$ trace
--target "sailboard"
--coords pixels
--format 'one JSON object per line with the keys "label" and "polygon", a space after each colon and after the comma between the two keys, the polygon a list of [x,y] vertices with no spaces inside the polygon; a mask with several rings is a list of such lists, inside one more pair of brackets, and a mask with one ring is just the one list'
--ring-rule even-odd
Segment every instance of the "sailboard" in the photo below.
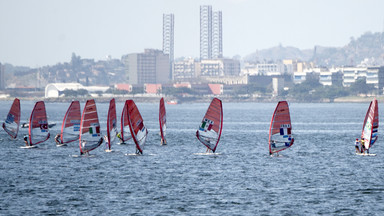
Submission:
{"label": "sailboard", "polygon": [[132,138],[131,134],[130,136],[129,118],[128,108],[128,104],[127,101],[124,105],[122,112],[121,119],[121,134],[120,132],[122,143],[124,143]]}
{"label": "sailboard", "polygon": [[3,129],[9,134],[11,138],[15,139],[17,137],[19,129],[20,121],[20,100],[17,98],[15,98],[11,107],[9,111],[5,121],[2,125]]}
{"label": "sailboard", "polygon": [[213,153],[215,152],[221,136],[222,131],[223,119],[223,114],[222,101],[217,98],[214,98],[211,102],[203,118],[198,130],[196,132],[196,136],[199,141],[209,149],[213,151]]}
{"label": "sailboard", "polygon": [[162,145],[166,145],[167,144],[166,139],[166,111],[164,102],[164,98],[163,97],[160,99],[159,108],[159,119],[160,129],[161,143]]}
{"label": "sailboard", "polygon": [[294,139],[292,135],[292,128],[290,115],[288,103],[285,101],[279,101],[273,113],[269,131],[269,150],[270,154],[276,153],[286,149],[292,146],[294,142]]}
{"label": "sailboard", "polygon": [[63,144],[69,143],[74,141],[79,140],[80,129],[81,115],[80,105],[79,101],[72,101],[64,117],[60,135],[60,143]]}
{"label": "sailboard", "polygon": [[145,127],[143,119],[136,105],[133,100],[127,100],[126,103],[125,103],[128,109],[128,119],[130,131],[133,140],[136,145],[136,150],[137,148],[138,153],[143,153],[143,147],[144,147],[148,132],[146,127]]}
{"label": "sailboard", "polygon": [[365,117],[361,136],[365,140],[364,145],[366,150],[372,147],[373,145],[376,141],[378,137],[379,118],[378,107],[378,103],[376,99],[374,99],[370,104]]}
{"label": "sailboard", "polygon": [[89,152],[93,150],[102,144],[103,140],[102,136],[100,132],[100,126],[97,111],[96,105],[94,99],[90,99],[92,100],[87,100],[82,114],[80,126],[80,130],[79,145],[81,154],[83,154]]}
{"label": "sailboard", "polygon": [[107,122],[107,136],[108,150],[111,150],[111,145],[114,141],[117,135],[117,122],[116,111],[115,100],[113,97],[110,101],[108,113]]}
{"label": "sailboard", "polygon": [[376,154],[366,153],[356,153],[356,155],[367,156],[376,156]]}
{"label": "sailboard", "polygon": [[37,101],[35,105],[31,114],[29,121],[29,145],[31,146],[36,145],[45,141],[49,139],[50,135],[48,127],[48,120],[47,118],[45,105],[44,101]]}

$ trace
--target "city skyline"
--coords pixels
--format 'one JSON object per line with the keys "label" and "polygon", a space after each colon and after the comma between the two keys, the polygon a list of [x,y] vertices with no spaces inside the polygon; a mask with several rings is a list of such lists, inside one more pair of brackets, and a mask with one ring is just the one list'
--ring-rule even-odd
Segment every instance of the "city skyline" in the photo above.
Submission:
{"label": "city skyline", "polygon": [[225,47],[224,57],[231,57],[236,55],[245,56],[255,51],[279,45],[296,47],[302,49],[307,49],[315,46],[338,47],[343,46],[349,42],[351,37],[357,37],[368,31],[375,32],[382,32],[384,17],[380,11],[384,6],[384,2],[377,0],[360,1],[356,0],[349,1],[345,0],[337,1],[326,0],[304,1],[297,0],[289,1],[277,0],[265,2],[244,0],[178,1],[167,0],[157,1],[153,0],[135,1],[116,1],[110,2],[102,0],[94,1],[58,1],[38,0],[33,2],[24,0],[7,1],[1,0],[0,5],[3,11],[0,15],[0,25],[2,29],[0,36],[0,62],[23,66],[37,67],[70,61],[72,52],[84,58],[103,59],[110,55],[114,58],[119,58],[128,53],[138,53],[147,48],[162,49],[162,14],[173,13],[177,18],[175,25],[175,57],[199,57],[199,5],[211,5],[216,11],[223,11],[223,43]]}

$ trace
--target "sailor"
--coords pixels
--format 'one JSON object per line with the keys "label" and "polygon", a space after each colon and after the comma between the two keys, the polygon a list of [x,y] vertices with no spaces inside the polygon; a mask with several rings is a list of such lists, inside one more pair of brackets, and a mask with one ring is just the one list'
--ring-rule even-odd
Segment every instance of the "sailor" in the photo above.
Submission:
{"label": "sailor", "polygon": [[272,148],[276,148],[276,144],[274,140],[271,140],[271,146]]}
{"label": "sailor", "polygon": [[361,145],[361,153],[364,153],[365,149],[365,139],[363,138],[362,137],[360,141]]}
{"label": "sailor", "polygon": [[118,134],[117,132],[117,136],[116,134],[117,138],[119,138],[120,142],[123,143],[124,143],[124,142],[121,136],[121,135],[120,131]]}
{"label": "sailor", "polygon": [[107,135],[104,135],[104,139],[106,144],[106,150],[110,149],[109,148],[109,145],[107,137]]}
{"label": "sailor", "polygon": [[57,134],[54,139],[55,139],[56,144],[58,145],[62,144],[60,138],[61,138],[61,134]]}
{"label": "sailor", "polygon": [[357,153],[361,152],[360,151],[359,146],[360,143],[358,138],[356,138],[355,145],[356,154]]}
{"label": "sailor", "polygon": [[23,139],[25,143],[26,146],[29,146],[28,141],[28,135],[25,135]]}

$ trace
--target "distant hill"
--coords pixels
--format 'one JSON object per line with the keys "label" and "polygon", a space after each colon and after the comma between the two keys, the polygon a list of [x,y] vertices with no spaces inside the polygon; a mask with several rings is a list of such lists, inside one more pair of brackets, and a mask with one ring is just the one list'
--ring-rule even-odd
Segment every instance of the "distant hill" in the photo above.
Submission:
{"label": "distant hill", "polygon": [[316,46],[312,49],[301,50],[294,47],[287,47],[279,46],[261,50],[250,54],[243,58],[244,60],[254,62],[264,62],[281,60],[286,59],[296,59],[304,61],[312,61],[321,66],[329,66],[356,65],[367,59],[370,65],[384,65],[384,33],[374,33],[368,32],[356,39],[351,38],[351,41],[346,45],[342,47],[328,47]]}

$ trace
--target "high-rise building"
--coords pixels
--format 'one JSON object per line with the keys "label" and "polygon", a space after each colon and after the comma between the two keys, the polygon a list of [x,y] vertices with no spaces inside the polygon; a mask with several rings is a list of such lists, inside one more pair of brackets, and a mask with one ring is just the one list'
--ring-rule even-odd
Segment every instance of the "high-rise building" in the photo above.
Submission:
{"label": "high-rise building", "polygon": [[135,53],[126,55],[122,57],[122,60],[127,68],[128,84],[162,84],[166,83],[170,81],[169,58],[169,54],[164,54],[161,50],[151,49],[145,49],[144,53]]}
{"label": "high-rise building", "polygon": [[172,76],[172,66],[174,59],[174,14],[163,14],[163,53],[169,55],[170,73],[171,78]]}
{"label": "high-rise building", "polygon": [[208,5],[201,5],[200,8],[200,60],[216,58],[222,58],[223,54],[222,41],[222,11],[212,11],[212,6]]}
{"label": "high-rise building", "polygon": [[211,59],[212,55],[212,6],[208,5],[203,5],[201,6],[200,7],[200,59]]}
{"label": "high-rise building", "polygon": [[222,12],[220,11],[214,11],[212,14],[212,57],[213,59],[218,58],[222,58],[223,56],[222,37]]}

